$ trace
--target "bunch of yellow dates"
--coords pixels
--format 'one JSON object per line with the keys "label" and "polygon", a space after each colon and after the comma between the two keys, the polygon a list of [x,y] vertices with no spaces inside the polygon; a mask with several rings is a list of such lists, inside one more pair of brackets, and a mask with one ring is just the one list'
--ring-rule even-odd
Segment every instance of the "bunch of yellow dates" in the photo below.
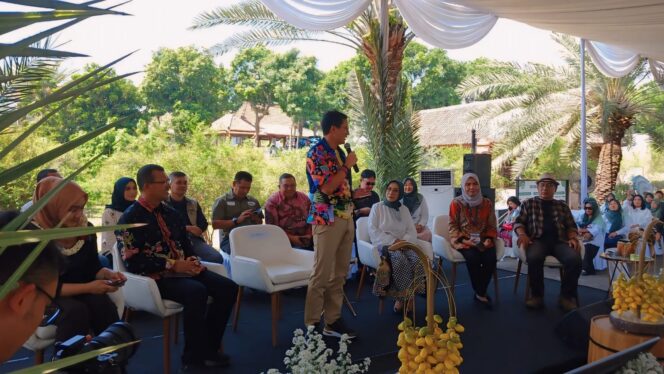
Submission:
{"label": "bunch of yellow dates", "polygon": [[664,318],[664,275],[655,276],[646,273],[641,276],[637,276],[627,279],[621,274],[618,279],[613,285],[613,292],[614,304],[612,309],[622,316],[625,312],[633,315],[645,322],[661,322]]}
{"label": "bunch of yellow dates", "polygon": [[427,327],[418,328],[413,326],[412,321],[407,317],[397,326],[400,331],[397,343],[400,348],[398,355],[401,365],[398,373],[408,373],[425,374],[436,373],[455,374],[459,373],[458,367],[463,361],[459,351],[463,346],[459,334],[464,332],[464,327],[458,323],[456,317],[451,317],[446,325],[446,330],[442,330],[443,317],[434,314],[435,327],[431,329]]}

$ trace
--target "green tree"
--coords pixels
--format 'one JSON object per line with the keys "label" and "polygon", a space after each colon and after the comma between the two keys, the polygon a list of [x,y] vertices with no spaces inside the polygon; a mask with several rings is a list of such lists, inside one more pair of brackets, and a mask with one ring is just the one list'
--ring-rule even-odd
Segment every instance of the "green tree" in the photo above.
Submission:
{"label": "green tree", "polygon": [[231,63],[231,69],[232,79],[235,83],[234,87],[234,91],[242,101],[248,102],[256,115],[254,124],[255,132],[255,145],[260,147],[260,122],[269,112],[269,107],[273,105],[275,101],[274,95],[276,79],[276,73],[272,70],[275,57],[273,53],[263,46],[248,48],[241,51],[237,54]]}
{"label": "green tree", "polygon": [[323,73],[316,67],[316,59],[312,57],[300,57],[298,50],[292,50],[287,53],[275,56],[273,61],[272,72],[275,84],[274,98],[284,112],[292,119],[297,127],[297,137],[302,136],[302,130],[307,123],[317,123],[321,112],[325,110],[321,94],[318,90],[318,86],[323,77]]}
{"label": "green tree", "polygon": [[[508,135],[494,149],[494,166],[499,167],[512,162],[512,170],[518,177],[535,161],[542,151],[548,148],[558,139],[563,139],[565,146],[560,152],[562,157],[570,162],[577,158],[580,142],[580,72],[579,45],[572,37],[554,34],[554,38],[562,47],[567,66],[555,67],[537,64],[530,64],[521,69],[520,74],[494,73],[484,76],[470,76],[458,87],[464,96],[472,99],[485,94],[512,92],[519,92],[519,96],[514,96],[479,115],[478,120],[488,126],[504,126]],[[635,125],[638,116],[657,115],[657,109],[653,104],[653,97],[657,93],[653,87],[641,84],[650,74],[644,59],[633,71],[621,78],[610,78],[605,76],[590,62],[586,67],[587,124],[589,133],[600,135],[603,140],[598,162],[595,194],[601,198],[615,187],[622,157],[622,143],[629,129]],[[499,116],[506,112],[508,116]]]}
{"label": "green tree", "polygon": [[[72,102],[60,110],[43,129],[48,136],[61,143],[68,141],[76,134],[88,132],[106,124],[111,121],[126,117],[131,117],[125,124],[129,131],[133,130],[140,116],[142,102],[137,89],[129,79],[119,79],[107,85],[97,88],[78,97]],[[89,64],[85,66],[83,74],[75,74],[71,76],[71,81],[100,68],[98,64]],[[106,77],[111,78],[117,77],[116,72],[111,68]],[[46,82],[45,86],[50,88],[50,83]]]}
{"label": "green tree", "polygon": [[141,90],[150,114],[158,116],[175,111],[176,107],[197,114],[202,120],[210,122],[216,119],[225,111],[232,109],[238,103],[232,101],[225,69],[216,65],[211,55],[200,51],[193,47],[182,47],[177,49],[162,48],[155,52],[151,61],[147,67]]}
{"label": "green tree", "polygon": [[359,72],[362,77],[366,80],[370,79],[370,67],[367,58],[362,54],[359,53],[350,59],[339,63],[334,68],[327,72],[319,84],[318,92],[322,95],[321,99],[324,110],[333,109],[337,109],[345,112],[349,111],[348,94],[348,85],[349,75],[354,72]]}
{"label": "green tree", "polygon": [[[380,180],[387,180],[416,174],[422,152],[417,135],[419,121],[413,114],[409,99],[408,87],[402,83],[402,67],[404,50],[414,36],[396,8],[387,9],[389,15],[384,30],[381,30],[376,3],[372,3],[359,17],[343,28],[325,31],[315,31],[298,29],[275,15],[258,0],[250,0],[201,14],[195,19],[193,28],[206,28],[223,25],[249,26],[248,30],[237,33],[211,48],[216,53],[221,54],[233,48],[245,48],[260,45],[277,46],[301,40],[325,41],[352,48],[366,56],[369,63],[371,79],[367,82],[356,74],[353,91],[356,95],[348,98],[357,101],[351,105],[358,116],[358,123],[369,141],[370,151],[378,161],[374,166]],[[387,50],[383,50],[383,40],[388,40]]]}
{"label": "green tree", "polygon": [[410,42],[406,48],[403,63],[403,71],[412,88],[412,102],[414,110],[429,109],[458,104],[462,101],[459,95],[455,89],[465,76],[465,65],[448,57],[446,51],[441,49],[429,49],[420,43]]}

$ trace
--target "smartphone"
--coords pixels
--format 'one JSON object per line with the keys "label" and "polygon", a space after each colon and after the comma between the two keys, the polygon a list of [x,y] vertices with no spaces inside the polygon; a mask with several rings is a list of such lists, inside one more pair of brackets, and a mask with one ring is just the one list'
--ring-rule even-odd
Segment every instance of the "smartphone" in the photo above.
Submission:
{"label": "smartphone", "polygon": [[106,283],[109,285],[116,287],[122,287],[126,282],[126,280],[108,280]]}
{"label": "smartphone", "polygon": [[252,214],[260,216],[262,216],[262,209],[260,208],[257,209],[252,212]]}

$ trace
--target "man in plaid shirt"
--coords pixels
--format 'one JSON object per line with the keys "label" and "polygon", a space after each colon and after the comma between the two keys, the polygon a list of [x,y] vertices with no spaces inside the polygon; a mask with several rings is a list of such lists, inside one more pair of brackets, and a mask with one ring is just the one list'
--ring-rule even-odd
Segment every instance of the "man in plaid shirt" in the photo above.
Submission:
{"label": "man in plaid shirt", "polygon": [[579,243],[577,239],[577,227],[570,210],[565,202],[553,198],[559,184],[551,174],[546,173],[536,182],[539,196],[525,200],[521,206],[521,211],[514,224],[514,229],[518,236],[518,245],[526,247],[526,259],[528,263],[531,293],[531,297],[526,301],[526,306],[533,309],[543,308],[543,293],[544,289],[543,274],[543,267],[546,256],[553,256],[559,260],[563,267],[563,274],[559,304],[566,312],[578,308],[577,295],[577,286],[582,267]]}

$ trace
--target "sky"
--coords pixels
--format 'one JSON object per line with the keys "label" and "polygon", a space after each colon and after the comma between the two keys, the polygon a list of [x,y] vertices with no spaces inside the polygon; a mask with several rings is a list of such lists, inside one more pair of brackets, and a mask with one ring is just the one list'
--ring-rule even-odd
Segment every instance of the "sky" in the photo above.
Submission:
{"label": "sky", "polygon": [[[240,0],[134,0],[116,9],[131,14],[131,16],[99,16],[84,21],[58,34],[58,43],[67,43],[59,49],[90,55],[88,58],[71,58],[66,60],[64,67],[69,73],[79,70],[87,63],[93,62],[104,64],[130,52],[137,50],[133,55],[115,66],[119,74],[137,71],[142,71],[154,52],[162,47],[173,48],[190,45],[208,48],[239,31],[239,27],[222,26],[201,30],[189,30],[194,18],[202,12],[237,3]],[[455,59],[466,61],[481,57],[522,63],[533,62],[559,65],[563,63],[559,56],[559,49],[550,37],[549,32],[512,21],[501,19],[485,38],[471,47],[448,51],[449,56]],[[341,61],[351,58],[355,52],[350,48],[322,42],[301,42],[274,49],[281,52],[296,47],[304,56],[316,56],[320,70],[328,71]],[[0,43],[17,40],[39,27],[33,27],[20,30],[0,38]],[[235,51],[215,58],[218,63],[228,66],[234,55]],[[143,79],[143,74],[137,74],[131,78],[137,84]],[[0,10],[17,10],[16,6],[0,5]],[[110,6],[120,2],[104,1],[97,6]],[[53,25],[58,23],[44,23],[38,28],[43,29],[45,25]]]}

